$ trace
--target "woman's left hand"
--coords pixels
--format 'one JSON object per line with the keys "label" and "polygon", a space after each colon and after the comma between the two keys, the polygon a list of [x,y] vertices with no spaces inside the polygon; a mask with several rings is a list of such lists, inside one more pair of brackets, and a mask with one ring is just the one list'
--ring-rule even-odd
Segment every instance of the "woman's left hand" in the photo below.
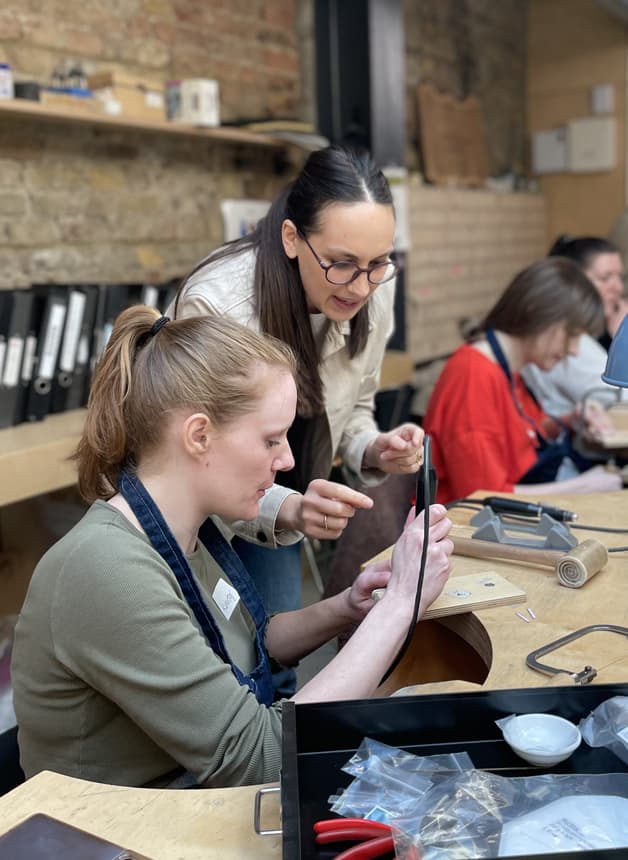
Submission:
{"label": "woman's left hand", "polygon": [[347,592],[347,599],[350,610],[357,621],[361,620],[375,604],[373,597],[373,590],[386,588],[391,575],[391,559],[368,563],[354,581]]}
{"label": "woman's left hand", "polygon": [[363,468],[377,469],[386,473],[407,474],[416,473],[423,461],[423,446],[424,432],[418,425],[411,423],[405,423],[394,429],[385,433],[380,433],[366,448],[363,459]]}

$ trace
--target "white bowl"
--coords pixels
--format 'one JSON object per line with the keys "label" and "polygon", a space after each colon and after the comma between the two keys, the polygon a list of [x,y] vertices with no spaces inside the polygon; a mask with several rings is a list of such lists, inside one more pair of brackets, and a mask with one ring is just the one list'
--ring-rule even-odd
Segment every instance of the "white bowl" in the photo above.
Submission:
{"label": "white bowl", "polygon": [[581,735],[579,729],[572,723],[564,718],[548,714],[537,713],[517,716],[510,719],[502,726],[503,736],[514,752],[530,764],[541,766],[552,766],[568,758],[581,743]]}

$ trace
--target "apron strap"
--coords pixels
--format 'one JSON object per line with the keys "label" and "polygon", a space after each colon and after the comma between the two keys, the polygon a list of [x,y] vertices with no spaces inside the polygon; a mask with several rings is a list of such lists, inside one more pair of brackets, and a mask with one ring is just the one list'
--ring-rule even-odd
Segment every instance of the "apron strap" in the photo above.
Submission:
{"label": "apron strap", "polygon": [[119,490],[133,511],[153,546],[170,567],[209,645],[220,658],[231,667],[232,672],[239,682],[248,686],[262,704],[269,705],[273,702],[272,673],[263,640],[267,619],[260,599],[240,559],[212,521],[210,529],[210,545],[206,547],[237,590],[244,605],[251,616],[256,628],[255,640],[258,662],[252,674],[245,674],[230,660],[223,637],[204,599],[188,561],[154,501],[138,477],[127,468],[122,471],[119,482]]}

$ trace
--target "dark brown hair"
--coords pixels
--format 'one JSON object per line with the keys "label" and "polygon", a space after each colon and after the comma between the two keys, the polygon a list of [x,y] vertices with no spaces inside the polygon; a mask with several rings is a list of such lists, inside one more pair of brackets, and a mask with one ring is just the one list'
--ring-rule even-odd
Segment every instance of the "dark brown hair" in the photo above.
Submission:
{"label": "dark brown hair", "polygon": [[604,254],[619,254],[617,247],[607,239],[599,237],[572,237],[564,233],[556,239],[549,251],[547,256],[561,256],[572,260],[585,269],[591,265],[597,256]]}
{"label": "dark brown hair", "polygon": [[510,335],[523,337],[538,334],[558,322],[565,322],[570,335],[586,332],[597,336],[604,328],[603,304],[598,292],[579,266],[570,260],[559,257],[548,257],[533,264],[515,276],[484,320],[484,328],[492,328]]}
{"label": "dark brown hair", "polygon": [[265,367],[295,375],[296,365],[292,351],[279,341],[251,330],[226,317],[213,315],[170,321],[153,334],[153,325],[161,316],[154,308],[138,305],[124,310],[117,319],[92,381],[84,430],[76,452],[79,491],[87,501],[111,497],[117,489],[120,471],[126,465],[137,465],[141,456],[160,444],[169,418],[175,411],[187,409],[206,413],[215,427],[223,426],[254,410],[264,391],[260,383],[260,369]]}
{"label": "dark brown hair", "polygon": [[[191,276],[207,265],[250,249],[257,251],[254,286],[255,304],[262,331],[279,339],[291,347],[298,358],[297,382],[299,414],[306,417],[324,412],[323,388],[319,370],[320,354],[313,335],[306,299],[299,273],[297,261],[287,257],[283,248],[281,232],[283,220],[290,219],[305,238],[319,228],[322,213],[330,206],[337,203],[373,202],[393,206],[392,195],[387,180],[365,150],[335,145],[311,153],[299,175],[275,198],[268,212],[253,232],[218,249],[201,262],[184,280],[177,295],[175,311]],[[350,322],[349,353],[352,358],[364,349],[368,335],[368,304]]]}

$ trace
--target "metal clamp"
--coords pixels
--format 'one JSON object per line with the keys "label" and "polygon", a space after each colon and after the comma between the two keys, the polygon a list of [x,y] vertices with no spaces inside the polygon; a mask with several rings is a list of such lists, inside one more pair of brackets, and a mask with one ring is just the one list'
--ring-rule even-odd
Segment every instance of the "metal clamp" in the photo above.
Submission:
{"label": "metal clamp", "polygon": [[283,833],[282,829],[273,829],[263,830],[261,827],[261,810],[262,796],[267,794],[280,793],[280,786],[271,786],[269,787],[262,787],[256,791],[254,805],[254,821],[253,823],[256,834],[261,836],[282,835]]}
{"label": "metal clamp", "polygon": [[576,684],[582,685],[590,683],[597,675],[597,671],[594,667],[587,665],[579,672],[575,672],[565,669],[555,667],[539,662],[538,658],[559,648],[589,633],[601,631],[616,633],[628,637],[628,628],[621,626],[609,624],[595,624],[580,629],[571,633],[533,651],[526,658],[526,664],[532,669],[548,675],[567,674],[573,679]]}

